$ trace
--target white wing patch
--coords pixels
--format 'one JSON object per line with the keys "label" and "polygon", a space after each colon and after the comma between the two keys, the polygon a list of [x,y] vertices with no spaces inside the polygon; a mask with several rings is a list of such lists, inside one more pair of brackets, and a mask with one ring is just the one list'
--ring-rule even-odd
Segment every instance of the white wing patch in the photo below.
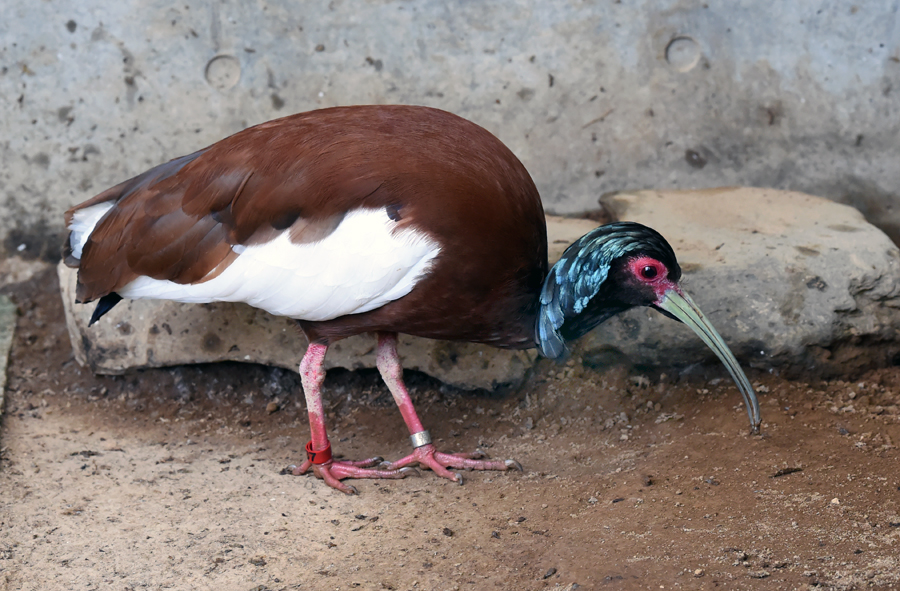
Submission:
{"label": "white wing patch", "polygon": [[202,283],[185,285],[141,276],[117,291],[121,296],[134,299],[151,298],[196,303],[219,301],[244,302],[277,315],[313,321],[319,321],[372,310],[407,295],[430,268],[433,260],[441,250],[440,245],[427,234],[407,227],[396,232],[396,224],[383,208],[355,210],[347,214],[333,233],[316,243],[292,244],[286,231],[266,244],[250,246],[237,245],[232,248],[239,256],[218,276]]}
{"label": "white wing patch", "polygon": [[70,243],[73,257],[77,259],[81,258],[84,246],[88,238],[96,225],[107,212],[114,206],[114,202],[105,202],[75,211],[68,228],[70,231]]}

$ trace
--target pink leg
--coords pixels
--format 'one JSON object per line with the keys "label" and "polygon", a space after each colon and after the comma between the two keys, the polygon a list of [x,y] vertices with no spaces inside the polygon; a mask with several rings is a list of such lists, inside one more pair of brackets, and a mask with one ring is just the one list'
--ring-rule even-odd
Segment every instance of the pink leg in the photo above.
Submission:
{"label": "pink leg", "polygon": [[302,384],[305,395],[310,424],[311,440],[315,449],[324,449],[329,445],[324,420],[324,411],[321,396],[321,386],[325,378],[324,361],[328,346],[311,343],[300,364],[300,369]]}
{"label": "pink leg", "polygon": [[353,487],[339,482],[344,478],[403,478],[414,469],[380,470],[368,469],[383,461],[378,457],[360,461],[334,461],[330,459],[330,443],[327,437],[324,412],[321,396],[321,386],[325,376],[324,362],[327,346],[311,342],[300,364],[301,379],[306,400],[310,424],[311,444],[313,450],[327,452],[329,459],[323,463],[313,463],[309,458],[299,467],[291,468],[295,475],[305,474],[311,467],[315,475],[323,480],[330,486],[348,494],[354,494],[358,491]]}
{"label": "pink leg", "polygon": [[[431,469],[440,476],[462,483],[462,475],[451,472],[446,468],[505,471],[511,468],[522,470],[521,464],[513,460],[483,460],[484,454],[480,452],[464,454],[449,454],[437,452],[431,442],[414,449],[413,453],[406,457],[383,467],[388,470],[396,470],[415,464]],[[417,415],[403,380],[402,368],[397,351],[397,333],[378,333],[376,364],[398,407],[411,435],[425,431]]]}

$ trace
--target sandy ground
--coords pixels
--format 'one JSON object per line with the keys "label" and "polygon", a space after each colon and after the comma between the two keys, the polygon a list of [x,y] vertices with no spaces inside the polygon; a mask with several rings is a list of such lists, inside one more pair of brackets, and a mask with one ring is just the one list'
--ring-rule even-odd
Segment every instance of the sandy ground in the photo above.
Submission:
{"label": "sandy ground", "polygon": [[[344,496],[311,477],[282,475],[282,468],[300,460],[308,429],[297,375],[280,370],[235,364],[153,370],[120,377],[95,377],[74,362],[65,332],[54,273],[49,270],[5,289],[22,309],[10,363],[7,406],[0,437],[0,590],[110,589],[280,590],[285,589],[445,590],[458,589],[848,589],[900,587],[900,368],[883,369],[841,381],[789,381],[770,375],[750,373],[762,400],[763,435],[751,436],[739,395],[721,367],[695,368],[690,375],[639,375],[619,367],[604,371],[543,363],[523,388],[497,393],[455,391],[416,373],[406,375],[422,417],[443,450],[464,451],[480,447],[494,457],[519,459],[525,473],[466,473],[463,487],[423,471],[421,477],[395,481],[354,481],[361,495]],[[374,373],[332,373],[325,383],[334,451],[349,458],[408,454],[406,431],[387,391]]]}

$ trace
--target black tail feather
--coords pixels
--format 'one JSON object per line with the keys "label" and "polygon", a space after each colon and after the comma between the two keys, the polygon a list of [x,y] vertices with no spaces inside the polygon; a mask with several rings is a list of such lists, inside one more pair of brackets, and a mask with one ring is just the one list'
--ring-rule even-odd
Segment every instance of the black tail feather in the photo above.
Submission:
{"label": "black tail feather", "polygon": [[114,292],[112,292],[99,299],[89,322],[89,326],[93,325],[96,322],[105,314],[114,307],[117,303],[123,299],[120,295]]}

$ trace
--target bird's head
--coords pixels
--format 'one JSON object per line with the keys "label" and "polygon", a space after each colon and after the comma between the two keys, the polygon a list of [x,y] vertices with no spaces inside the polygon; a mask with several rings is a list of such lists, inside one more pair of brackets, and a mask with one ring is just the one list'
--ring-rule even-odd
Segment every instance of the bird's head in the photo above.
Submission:
{"label": "bird's head", "polygon": [[689,296],[680,286],[681,272],[673,250],[666,240],[655,230],[634,222],[619,222],[596,228],[569,246],[548,274],[540,296],[540,308],[536,324],[536,341],[542,353],[548,358],[558,358],[564,354],[567,341],[579,338],[604,321],[616,314],[637,306],[650,306],[690,327],[713,351],[725,365],[743,395],[754,431],[758,430],[760,422],[758,401],[749,381],[723,339]]}

